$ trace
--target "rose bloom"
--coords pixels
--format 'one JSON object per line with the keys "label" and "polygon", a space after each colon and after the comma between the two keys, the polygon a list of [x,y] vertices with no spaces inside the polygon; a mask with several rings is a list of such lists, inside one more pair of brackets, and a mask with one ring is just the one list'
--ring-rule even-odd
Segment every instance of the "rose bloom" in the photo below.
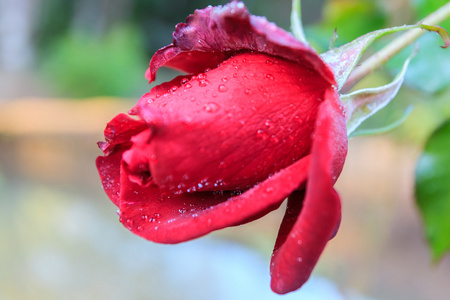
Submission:
{"label": "rose bloom", "polygon": [[334,235],[340,223],[340,199],[333,186],[342,169],[347,151],[347,139],[345,119],[332,71],[311,48],[264,18],[250,15],[242,3],[233,1],[227,5],[198,10],[175,28],[173,43],[157,51],[151,60],[146,76],[152,83],[158,69],[163,66],[179,69],[187,74],[154,87],[142,97],[128,115],[120,114],[109,122],[105,130],[105,142],[98,143],[105,155],[97,158],[97,167],[106,193],[119,210],[120,220],[130,231],[146,239],[160,243],[177,243],[197,238],[215,230],[252,221],[276,209],[287,198],[287,209],[276,240],[271,262],[272,290],[281,294],[296,290],[306,282],[326,244]]}

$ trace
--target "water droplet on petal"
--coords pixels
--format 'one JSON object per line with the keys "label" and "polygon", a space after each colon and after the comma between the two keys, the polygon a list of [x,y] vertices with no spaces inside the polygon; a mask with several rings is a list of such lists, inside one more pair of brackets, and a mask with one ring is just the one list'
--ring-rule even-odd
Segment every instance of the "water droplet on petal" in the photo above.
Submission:
{"label": "water droplet on petal", "polygon": [[272,187],[267,187],[265,190],[266,193],[270,193],[274,191],[274,188]]}
{"label": "water droplet on petal", "polygon": [[209,83],[210,82],[206,79],[202,79],[200,80],[199,81],[199,85],[200,87],[204,87],[208,85]]}
{"label": "water droplet on petal", "polygon": [[214,112],[219,111],[217,110],[221,107],[216,103],[214,102],[210,102],[208,103],[204,106],[204,110],[208,112]]}
{"label": "water droplet on petal", "polygon": [[270,80],[274,80],[274,78],[271,74],[267,74],[266,77],[266,78]]}
{"label": "water droplet on petal", "polygon": [[226,92],[228,89],[224,84],[220,84],[218,87],[218,91],[221,92]]}
{"label": "water droplet on petal", "polygon": [[257,132],[257,137],[262,138],[264,140],[266,140],[268,138],[268,134],[262,129],[258,129]]}
{"label": "water droplet on petal", "polygon": [[228,78],[225,76],[224,78],[223,76],[221,80],[223,80],[221,81],[225,83],[228,82]]}
{"label": "water droplet on petal", "polygon": [[303,259],[300,257],[298,257],[297,260],[298,262],[302,262]]}
{"label": "water droplet on petal", "polygon": [[237,78],[239,76],[238,73],[234,73],[233,76],[235,78]]}

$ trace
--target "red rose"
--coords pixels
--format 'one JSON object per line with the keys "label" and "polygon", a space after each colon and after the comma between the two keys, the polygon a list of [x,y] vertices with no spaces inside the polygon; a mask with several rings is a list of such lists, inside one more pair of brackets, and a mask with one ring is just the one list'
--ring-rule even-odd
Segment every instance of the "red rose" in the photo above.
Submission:
{"label": "red rose", "polygon": [[105,131],[106,142],[99,144],[105,155],[97,158],[97,165],[106,193],[119,208],[120,220],[132,232],[149,240],[161,243],[176,243],[196,238],[218,229],[245,223],[260,217],[279,207],[283,200],[288,198],[288,206],[276,241],[271,264],[272,288],[276,293],[287,293],[300,287],[308,278],[327,242],[334,234],[340,222],[340,199],[333,186],[342,169],[347,151],[346,123],[332,71],[313,50],[264,18],[250,15],[242,3],[233,2],[222,7],[210,7],[197,11],[176,27],[173,43],[157,51],[151,61],[147,76],[152,82],[159,67],[167,66],[179,69],[189,74],[152,88],[150,92],[144,95],[130,112],[136,119],[121,113],[109,123]]}

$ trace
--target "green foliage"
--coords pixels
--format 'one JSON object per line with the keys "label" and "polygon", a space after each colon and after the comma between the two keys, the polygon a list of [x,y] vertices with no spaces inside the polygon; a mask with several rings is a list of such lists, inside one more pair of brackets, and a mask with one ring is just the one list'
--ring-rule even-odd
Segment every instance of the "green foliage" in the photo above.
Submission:
{"label": "green foliage", "polygon": [[319,48],[318,51],[323,52],[327,50],[330,40],[335,29],[337,30],[338,37],[337,42],[337,47],[351,41],[358,37],[375,30],[384,28],[386,23],[386,16],[382,9],[377,1],[367,0],[331,0],[326,3],[323,12],[323,18],[321,22],[307,30],[307,39]]}
{"label": "green foliage", "polygon": [[143,87],[148,85],[144,76],[145,70],[148,65],[137,31],[128,27],[116,27],[104,36],[99,38],[85,33],[75,32],[68,34],[54,43],[46,54],[42,68],[48,78],[58,91],[67,97],[87,97],[105,95],[127,97],[138,97],[145,92]]}
{"label": "green foliage", "polygon": [[426,236],[431,247],[433,260],[439,260],[446,252],[450,251],[450,149],[450,119],[449,119],[434,132],[426,144],[425,149],[418,162],[416,168],[416,193],[417,203],[423,218]]}
{"label": "green foliage", "polygon": [[[420,20],[424,18],[444,5],[448,3],[448,0],[413,0],[412,2],[416,15],[417,19]],[[450,19],[441,23],[440,25],[445,28],[450,28]]]}

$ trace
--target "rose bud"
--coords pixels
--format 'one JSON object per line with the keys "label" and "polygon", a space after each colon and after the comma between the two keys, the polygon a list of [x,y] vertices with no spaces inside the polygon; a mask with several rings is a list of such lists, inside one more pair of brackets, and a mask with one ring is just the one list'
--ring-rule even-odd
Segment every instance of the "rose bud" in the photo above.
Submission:
{"label": "rose bud", "polygon": [[[407,28],[379,31],[319,56],[311,47],[262,17],[250,15],[243,3],[234,1],[226,5],[196,10],[185,22],[177,25],[173,37],[173,43],[157,51],[151,60],[146,76],[152,83],[159,68],[164,66],[180,70],[187,74],[154,87],[140,99],[129,115],[119,114],[105,128],[105,142],[98,143],[105,155],[97,158],[96,164],[106,193],[119,210],[120,220],[130,231],[146,239],[160,243],[178,243],[205,235],[215,230],[252,221],[278,208],[284,200],[288,199],[287,207],[274,248],[271,265],[272,290],[281,294],[296,290],[307,281],[326,244],[335,234],[339,226],[341,211],[339,197],[333,186],[343,167],[347,151],[347,128],[354,129],[366,117],[394,97],[402,81],[404,72],[391,84],[376,90],[342,96],[338,93],[367,45],[380,36]],[[368,105],[375,99],[375,105]]]}

